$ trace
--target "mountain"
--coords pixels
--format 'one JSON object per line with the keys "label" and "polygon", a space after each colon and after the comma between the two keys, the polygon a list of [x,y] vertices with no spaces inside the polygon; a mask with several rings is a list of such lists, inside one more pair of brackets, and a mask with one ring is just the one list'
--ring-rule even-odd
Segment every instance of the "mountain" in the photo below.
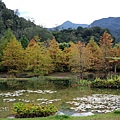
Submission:
{"label": "mountain", "polygon": [[56,27],[50,28],[48,29],[52,30],[57,29],[59,30],[71,28],[73,29],[77,29],[78,26],[80,26],[84,28],[87,28],[89,26],[86,24],[76,24],[69,21],[67,21],[62,24]]}
{"label": "mountain", "polygon": [[120,42],[120,17],[107,17],[109,18],[104,18],[97,20],[96,19],[93,23],[92,22],[90,26],[93,27],[98,26],[102,28],[108,28],[113,35],[116,39],[116,42]]}

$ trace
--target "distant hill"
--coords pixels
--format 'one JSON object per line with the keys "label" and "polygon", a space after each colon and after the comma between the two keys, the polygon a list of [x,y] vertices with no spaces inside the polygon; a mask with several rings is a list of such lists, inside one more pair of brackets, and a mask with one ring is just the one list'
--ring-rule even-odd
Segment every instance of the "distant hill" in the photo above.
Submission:
{"label": "distant hill", "polygon": [[77,27],[82,26],[80,27],[87,28],[89,26],[86,24],[76,24],[69,21],[67,21],[62,24],[56,27],[50,28],[48,29],[52,30],[57,29],[59,30],[71,28],[73,29],[77,29]]}
{"label": "distant hill", "polygon": [[111,17],[107,18],[103,18],[98,20],[96,20],[92,23],[91,23],[90,27],[91,25],[91,27],[98,26],[102,28],[108,28],[116,39],[116,42],[120,42],[120,17]]}

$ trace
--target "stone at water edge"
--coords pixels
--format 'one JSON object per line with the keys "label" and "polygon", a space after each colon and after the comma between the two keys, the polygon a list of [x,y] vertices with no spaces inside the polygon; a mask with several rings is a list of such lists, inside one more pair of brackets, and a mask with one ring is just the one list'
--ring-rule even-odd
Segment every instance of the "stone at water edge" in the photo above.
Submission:
{"label": "stone at water edge", "polygon": [[55,114],[58,115],[66,115],[62,112],[59,111]]}
{"label": "stone at water edge", "polygon": [[74,113],[74,114],[70,116],[81,116],[81,114],[79,113]]}
{"label": "stone at water edge", "polygon": [[12,119],[16,117],[13,115],[11,116],[6,117]]}
{"label": "stone at water edge", "polygon": [[88,116],[95,115],[91,112],[86,112],[84,113],[75,113],[72,115],[70,116]]}
{"label": "stone at water edge", "polygon": [[91,112],[84,112],[86,113],[81,113],[82,116],[88,116],[95,115]]}

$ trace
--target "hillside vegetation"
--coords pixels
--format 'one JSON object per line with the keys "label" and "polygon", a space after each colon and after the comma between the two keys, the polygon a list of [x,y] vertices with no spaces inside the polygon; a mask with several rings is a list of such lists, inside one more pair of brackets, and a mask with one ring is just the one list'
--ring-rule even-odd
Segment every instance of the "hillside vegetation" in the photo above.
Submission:
{"label": "hillside vegetation", "polygon": [[18,10],[14,10],[14,11],[5,7],[7,6],[1,1],[0,2],[0,37],[2,37],[3,36],[5,31],[9,28],[12,30],[17,39],[20,39],[24,34],[29,40],[31,39],[35,36],[39,36],[43,42],[44,41],[48,39],[48,38],[52,39],[53,37],[53,35],[46,29],[40,26],[35,25],[33,21],[24,19],[23,17],[19,17],[19,12]]}

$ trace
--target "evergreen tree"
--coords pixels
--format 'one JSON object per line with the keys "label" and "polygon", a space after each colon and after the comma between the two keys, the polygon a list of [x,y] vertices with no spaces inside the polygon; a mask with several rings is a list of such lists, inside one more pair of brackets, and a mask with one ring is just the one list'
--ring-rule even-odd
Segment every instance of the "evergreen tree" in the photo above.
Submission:
{"label": "evergreen tree", "polygon": [[21,43],[23,48],[25,49],[28,45],[29,44],[29,40],[27,39],[25,35],[23,35],[20,40]]}

